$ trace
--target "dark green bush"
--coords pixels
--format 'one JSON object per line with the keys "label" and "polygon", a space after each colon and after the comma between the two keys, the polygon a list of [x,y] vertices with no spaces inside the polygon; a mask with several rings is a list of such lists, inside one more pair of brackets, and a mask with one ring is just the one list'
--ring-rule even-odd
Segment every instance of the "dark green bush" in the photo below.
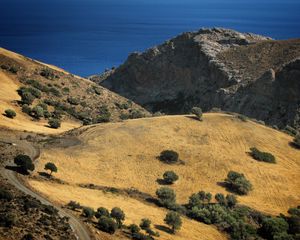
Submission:
{"label": "dark green bush", "polygon": [[31,109],[28,104],[24,104],[23,106],[22,104],[22,112],[26,113],[26,114],[30,115],[31,111]]}
{"label": "dark green bush", "polygon": [[46,162],[44,169],[46,170],[50,170],[50,175],[52,175],[52,172],[57,172],[58,171],[57,167],[54,163],[50,162],[48,162],[47,164]]}
{"label": "dark green bush", "polygon": [[20,154],[18,155],[14,158],[14,163],[18,166],[22,168],[23,170],[27,172],[28,170],[33,171],[35,168],[31,158],[27,155]]}
{"label": "dark green bush", "polygon": [[60,92],[57,88],[53,87],[52,86],[49,90],[50,93],[55,96],[60,97],[61,97],[61,93]]}
{"label": "dark green bush", "polygon": [[147,218],[143,218],[145,219],[141,219],[141,221],[140,225],[139,225],[141,229],[145,230],[150,228],[151,224],[151,220]]}
{"label": "dark green bush", "polygon": [[9,118],[10,118],[14,119],[12,118],[16,117],[16,112],[14,110],[10,109],[6,109],[5,112],[5,116]]}
{"label": "dark green bush", "polygon": [[117,223],[111,218],[105,216],[101,216],[99,219],[98,223],[98,227],[99,229],[108,233],[113,234],[115,233],[118,227]]}
{"label": "dark green bush", "polygon": [[165,150],[163,151],[162,151],[159,157],[159,158],[161,161],[169,164],[176,163],[179,161],[179,157],[178,153],[172,150]]}
{"label": "dark green bush", "polygon": [[241,195],[245,195],[246,194],[251,190],[252,190],[252,184],[245,178],[244,174],[239,173],[234,171],[230,171],[227,175],[227,177],[225,180],[225,181],[230,189]]}
{"label": "dark green bush", "polygon": [[282,234],[286,234],[288,230],[289,226],[285,219],[284,219],[280,217],[265,217],[262,222],[261,227],[259,230],[261,235],[266,238],[269,239],[274,239],[274,237]]}
{"label": "dark green bush", "polygon": [[250,148],[251,153],[250,153],[252,157],[256,160],[270,163],[276,163],[276,159],[275,158],[272,154],[267,152],[263,152],[254,147],[252,148]]}
{"label": "dark green bush", "polygon": [[27,104],[29,105],[34,101],[35,97],[28,89],[29,88],[22,87],[17,90],[17,91],[20,96],[21,96],[21,100],[23,104]]}
{"label": "dark green bush", "polygon": [[53,71],[49,68],[45,68],[40,71],[40,75],[50,80],[52,80],[56,78],[56,77]]}
{"label": "dark green bush", "polygon": [[178,175],[173,171],[166,171],[163,175],[163,179],[166,184],[172,184],[179,179]]}
{"label": "dark green bush", "polygon": [[202,121],[202,117],[203,113],[202,114],[202,109],[198,107],[193,107],[191,111],[191,113],[195,115],[198,119],[198,120]]}
{"label": "dark green bush", "polygon": [[11,66],[9,69],[9,70],[11,73],[16,74],[18,72],[18,68],[14,66]]}
{"label": "dark green bush", "polygon": [[40,119],[44,116],[44,109],[40,106],[36,105],[38,106],[33,107],[31,111],[31,116],[34,117],[34,118],[39,120]]}
{"label": "dark green bush", "polygon": [[175,233],[175,230],[179,230],[181,227],[182,223],[180,215],[177,212],[171,211],[169,212],[168,212],[164,220],[165,223],[171,227],[173,233]]}
{"label": "dark green bush", "polygon": [[0,200],[10,201],[14,198],[13,197],[12,193],[5,189],[1,187],[0,188]]}
{"label": "dark green bush", "polygon": [[94,210],[92,208],[88,207],[84,207],[83,209],[83,213],[82,211],[83,216],[89,219],[91,219],[95,214]]}
{"label": "dark green bush", "polygon": [[69,207],[73,210],[80,209],[82,208],[80,204],[81,203],[79,203],[75,201],[71,201],[66,205]]}
{"label": "dark green bush", "polygon": [[210,202],[212,197],[211,193],[207,193],[203,191],[198,192],[200,193],[195,193],[190,196],[189,199],[188,208],[190,209],[197,206],[197,207],[202,206],[203,206],[204,203],[208,203]]}
{"label": "dark green bush", "polygon": [[139,226],[138,226],[135,224],[131,224],[130,226],[129,224],[129,229],[132,235],[133,234],[140,232],[140,230]]}
{"label": "dark green bush", "polygon": [[52,118],[50,119],[49,119],[48,123],[50,127],[56,129],[60,127],[61,125],[61,121],[58,119]]}
{"label": "dark green bush", "polygon": [[111,211],[111,212],[110,216],[115,219],[118,224],[119,229],[121,227],[123,222],[125,219],[125,214],[120,208],[116,207],[114,207]]}
{"label": "dark green bush", "polygon": [[68,97],[67,100],[71,105],[78,105],[80,102],[80,100],[76,98],[72,97]]}
{"label": "dark green bush", "polygon": [[110,213],[109,213],[108,209],[104,208],[105,207],[100,207],[99,209],[98,207],[96,214],[95,212],[95,217],[98,218],[100,218],[102,216],[110,217]]}
{"label": "dark green bush", "polygon": [[110,120],[111,114],[107,106],[103,105],[105,106],[101,106],[99,109],[99,113],[100,115],[96,117],[96,123],[102,123],[109,122]]}
{"label": "dark green bush", "polygon": [[129,118],[132,119],[136,119],[145,117],[145,114],[138,109],[133,109],[130,111]]}
{"label": "dark green bush", "polygon": [[0,227],[11,227],[15,225],[17,220],[16,216],[14,214],[8,213],[1,213],[0,216]]}
{"label": "dark green bush", "polygon": [[166,187],[160,187],[156,192],[156,194],[158,198],[161,205],[167,207],[171,204],[174,204],[176,201],[176,195],[173,189]]}

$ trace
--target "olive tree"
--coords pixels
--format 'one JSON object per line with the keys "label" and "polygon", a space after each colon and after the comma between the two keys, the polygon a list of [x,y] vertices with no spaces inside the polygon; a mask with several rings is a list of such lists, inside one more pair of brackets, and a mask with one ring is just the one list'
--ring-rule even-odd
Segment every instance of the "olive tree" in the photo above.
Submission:
{"label": "olive tree", "polygon": [[173,211],[171,211],[167,213],[165,218],[164,221],[165,223],[171,227],[173,233],[175,233],[175,231],[180,229],[182,224],[182,222],[181,218],[179,214]]}

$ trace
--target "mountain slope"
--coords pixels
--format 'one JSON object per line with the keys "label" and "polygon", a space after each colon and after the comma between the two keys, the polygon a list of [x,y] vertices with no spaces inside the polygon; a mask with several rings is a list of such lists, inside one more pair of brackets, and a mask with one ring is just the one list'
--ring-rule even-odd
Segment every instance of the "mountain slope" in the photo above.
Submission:
{"label": "mountain slope", "polygon": [[[216,107],[236,112],[240,112],[252,117],[283,127],[289,124],[299,129],[300,125],[299,118],[299,95],[295,94],[300,90],[298,80],[300,70],[296,58],[300,56],[300,40],[275,41],[265,37],[247,33],[240,33],[232,30],[215,28],[213,29],[202,29],[197,32],[185,33],[158,46],[150,49],[143,53],[135,53],[130,55],[124,64],[114,70],[99,77],[92,77],[93,80],[110,89],[138,103],[152,111],[162,111],[168,113],[188,113],[193,105],[199,105],[206,111]],[[249,85],[259,85],[259,80],[265,73],[273,70],[274,76],[268,86],[264,85],[264,97],[258,89]],[[289,99],[289,93],[293,88],[295,92],[293,99]],[[276,93],[280,92],[280,100]],[[280,114],[275,113],[280,109]],[[263,103],[262,106],[256,102]],[[288,66],[293,66],[291,70]],[[293,75],[292,79],[288,76]]]}
{"label": "mountain slope", "polygon": [[[189,195],[203,190],[215,194],[220,192],[226,194],[226,189],[221,185],[228,172],[232,170],[244,173],[253,185],[253,190],[246,196],[239,196],[238,201],[243,204],[265,213],[276,215],[280,213],[285,213],[290,207],[298,205],[300,200],[299,196],[300,190],[298,182],[300,175],[300,151],[290,146],[292,137],[278,131],[250,121],[244,122],[232,115],[210,113],[204,115],[204,122],[197,121],[190,116],[167,116],[134,120],[118,123],[96,125],[92,127],[84,127],[79,130],[74,130],[64,135],[64,139],[77,138],[82,142],[71,146],[62,146],[60,142],[50,144],[43,150],[37,169],[42,172],[45,162],[52,161],[57,165],[59,170],[55,177],[62,180],[64,184],[44,180],[37,175],[28,181],[31,186],[54,201],[65,204],[71,200],[78,201],[83,205],[95,208],[102,206],[109,208],[118,206],[125,210],[126,216],[126,223],[138,223],[141,218],[148,217],[156,224],[162,224],[164,210],[128,195],[117,192],[101,191],[101,186],[122,190],[135,189],[143,193],[155,196],[155,190],[162,186],[158,181],[166,170],[174,170],[178,175],[180,180],[170,187],[175,190],[178,203],[187,203]],[[218,239],[214,229],[206,229],[201,225],[197,226],[185,219],[182,232],[172,238],[161,231],[161,239],[199,239],[199,234],[207,232],[206,239]],[[264,151],[271,152],[277,158],[277,164],[270,164],[256,161],[248,154],[250,147],[256,147]],[[160,152],[167,149],[176,150],[185,164],[175,165],[164,164],[157,159]]]}
{"label": "mountain slope", "polygon": [[[120,96],[105,89],[86,79],[70,74],[63,70],[51,65],[41,63],[4,49],[0,47],[0,80],[1,86],[0,93],[0,125],[20,130],[26,130],[47,133],[53,133],[62,132],[82,125],[82,123],[89,124],[102,121],[119,121],[121,113],[130,115],[130,112],[138,112],[142,115],[149,114],[143,108]],[[21,99],[20,93],[17,92],[23,87],[32,94],[36,95],[31,103],[27,104],[30,110],[25,111],[21,109],[25,104]],[[51,129],[47,126],[47,122],[50,117],[62,118],[62,126],[58,129]],[[16,111],[17,115],[14,119],[7,118],[3,114],[6,109],[12,109]],[[42,107],[44,111],[39,120],[36,116],[36,113],[33,111],[36,106]],[[107,117],[104,120],[103,116]]]}

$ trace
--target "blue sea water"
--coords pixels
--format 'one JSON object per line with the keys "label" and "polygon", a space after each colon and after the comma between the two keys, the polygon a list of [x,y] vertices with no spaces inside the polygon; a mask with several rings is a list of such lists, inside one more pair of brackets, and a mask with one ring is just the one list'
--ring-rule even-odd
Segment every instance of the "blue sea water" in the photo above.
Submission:
{"label": "blue sea water", "polygon": [[130,52],[144,50],[173,37],[183,32],[196,30],[202,27],[222,27],[231,28],[244,32],[252,32],[269,36],[277,39],[296,38],[300,37],[300,0],[166,0],[22,0],[0,0],[0,46],[36,59],[59,66],[73,73],[83,76],[101,72],[106,68],[119,65],[125,60]]}

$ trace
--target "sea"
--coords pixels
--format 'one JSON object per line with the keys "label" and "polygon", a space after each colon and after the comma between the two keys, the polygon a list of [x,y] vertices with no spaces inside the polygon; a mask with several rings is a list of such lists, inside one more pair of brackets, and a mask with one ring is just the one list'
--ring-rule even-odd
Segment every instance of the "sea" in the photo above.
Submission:
{"label": "sea", "polygon": [[132,52],[141,51],[161,43],[183,32],[194,31],[204,27],[221,27],[234,29],[243,32],[251,32],[268,36],[277,39],[300,38],[300,0],[25,0],[0,0],[0,46],[38,60],[55,65],[80,76],[86,76],[103,72],[106,68],[116,67],[126,60],[127,56]]}

